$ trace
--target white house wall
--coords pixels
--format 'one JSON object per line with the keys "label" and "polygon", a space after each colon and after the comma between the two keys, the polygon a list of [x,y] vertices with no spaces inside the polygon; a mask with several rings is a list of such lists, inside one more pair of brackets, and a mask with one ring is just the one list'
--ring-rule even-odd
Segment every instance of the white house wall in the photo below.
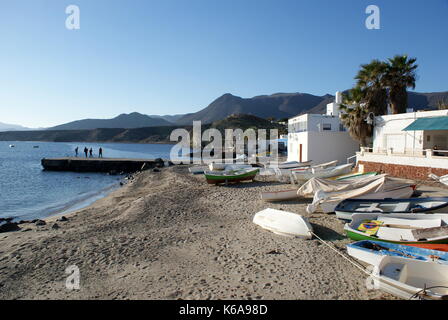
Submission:
{"label": "white house wall", "polygon": [[347,158],[354,156],[357,151],[359,151],[359,144],[352,139],[347,132],[334,132],[324,131],[322,132],[305,132],[289,134],[288,143],[288,161],[300,161],[300,144],[302,144],[302,161],[307,161],[312,160],[316,164],[337,160],[342,164],[347,163]]}
{"label": "white house wall", "polygon": [[425,136],[423,131],[402,131],[417,119],[424,117],[431,117],[446,116],[448,113],[445,109],[440,111],[418,112],[400,114],[376,117],[376,123],[374,131],[374,141],[373,146],[374,152],[383,152],[388,149],[392,148],[395,153],[409,152],[413,150],[420,150],[425,149]]}
{"label": "white house wall", "polygon": [[307,160],[313,160],[313,162],[317,164],[337,160],[339,164],[343,164],[347,163],[347,158],[354,156],[359,149],[359,144],[351,138],[347,132],[308,132],[307,156]]}

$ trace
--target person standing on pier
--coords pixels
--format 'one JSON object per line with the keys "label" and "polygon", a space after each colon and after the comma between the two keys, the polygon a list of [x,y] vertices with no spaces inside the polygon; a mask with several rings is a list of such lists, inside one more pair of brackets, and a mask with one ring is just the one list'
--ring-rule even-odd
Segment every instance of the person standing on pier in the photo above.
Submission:
{"label": "person standing on pier", "polygon": [[100,146],[99,151],[99,157],[102,158],[103,156],[102,152],[102,148]]}
{"label": "person standing on pier", "polygon": [[91,147],[89,151],[89,156],[92,157],[93,157],[93,150]]}
{"label": "person standing on pier", "polygon": [[78,157],[78,147],[76,147],[75,150],[75,156]]}
{"label": "person standing on pier", "polygon": [[85,156],[87,159],[88,155],[88,150],[86,146],[84,149]]}

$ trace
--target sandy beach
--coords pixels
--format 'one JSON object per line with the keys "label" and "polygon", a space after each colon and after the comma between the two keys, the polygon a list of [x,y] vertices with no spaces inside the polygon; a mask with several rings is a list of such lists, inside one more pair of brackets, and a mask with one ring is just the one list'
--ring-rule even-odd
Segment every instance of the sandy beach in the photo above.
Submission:
{"label": "sandy beach", "polygon": [[[270,204],[261,202],[260,191],[285,189],[285,184],[260,182],[223,186],[206,185],[204,177],[188,175],[187,166],[173,166],[160,172],[146,171],[137,174],[131,182],[85,209],[66,215],[69,221],[57,221],[58,216],[46,219],[46,225],[22,224],[20,231],[0,234],[0,299],[395,299],[389,295],[377,290],[368,290],[365,285],[366,275],[317,240],[305,240],[282,237],[262,229],[251,222],[256,212],[268,207],[295,212],[308,217],[318,235],[345,253],[345,245],[351,241],[343,235],[343,224],[335,216],[317,212],[309,215],[305,211],[307,200]],[[64,269],[74,264],[80,269],[80,290],[68,290],[65,285],[67,276]],[[444,189],[425,185],[418,187],[424,194],[439,195]]]}

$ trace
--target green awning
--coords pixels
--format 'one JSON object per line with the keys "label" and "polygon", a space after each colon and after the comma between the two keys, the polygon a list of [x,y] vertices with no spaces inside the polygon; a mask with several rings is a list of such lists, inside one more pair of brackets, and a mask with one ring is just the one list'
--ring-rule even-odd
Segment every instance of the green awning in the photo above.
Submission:
{"label": "green awning", "polygon": [[410,131],[423,130],[427,131],[432,130],[448,130],[448,116],[440,116],[442,117],[420,118],[416,120],[403,130],[404,131]]}

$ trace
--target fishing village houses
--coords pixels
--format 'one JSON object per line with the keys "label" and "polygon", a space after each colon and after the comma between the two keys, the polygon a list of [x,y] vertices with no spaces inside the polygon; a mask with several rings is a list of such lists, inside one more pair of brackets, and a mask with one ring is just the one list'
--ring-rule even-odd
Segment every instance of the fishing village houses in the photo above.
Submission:
{"label": "fishing village houses", "polygon": [[359,149],[359,143],[352,139],[340,121],[340,115],[339,108],[342,101],[342,96],[340,92],[336,92],[335,103],[328,103],[326,114],[305,114],[289,119],[288,124],[288,161],[296,161],[303,162],[311,160],[316,164],[338,160],[339,164],[347,163],[348,159],[353,157]]}
{"label": "fishing village houses", "polygon": [[440,176],[448,175],[448,110],[424,111],[410,112],[398,114],[378,116],[374,118],[373,144],[371,148],[360,147],[358,142],[352,139],[340,121],[340,113],[339,108],[342,101],[341,93],[337,91],[335,102],[327,104],[327,114],[305,114],[289,119],[288,126],[288,161],[297,161],[302,162],[311,160],[315,163],[322,163],[337,160],[340,165],[356,160],[359,171],[364,172],[374,171],[381,173],[387,173],[393,176],[411,179],[427,180],[430,173]]}
{"label": "fishing village houses", "polygon": [[431,173],[441,176],[448,174],[448,110],[440,110],[436,111],[425,111],[379,116],[374,119],[373,148],[362,148],[357,154],[357,161],[360,170],[365,172],[372,171],[387,173],[394,176],[412,179],[426,180]]}

